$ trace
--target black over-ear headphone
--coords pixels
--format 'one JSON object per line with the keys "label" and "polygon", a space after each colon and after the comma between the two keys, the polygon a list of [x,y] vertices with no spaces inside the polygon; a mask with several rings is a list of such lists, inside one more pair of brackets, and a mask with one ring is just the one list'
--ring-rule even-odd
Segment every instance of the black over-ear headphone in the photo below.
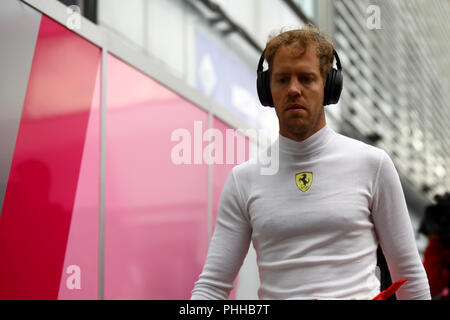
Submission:
{"label": "black over-ear headphone", "polygon": [[[336,59],[336,63],[337,69],[332,68],[326,80],[324,91],[324,106],[337,103],[341,94],[343,86],[343,78],[342,69],[339,57],[336,51],[334,49],[334,56]],[[264,49],[261,56],[258,64],[257,73],[257,88],[258,96],[260,101],[263,106],[267,106],[274,107],[270,86],[270,75],[269,70],[263,71],[263,66],[265,50]]]}

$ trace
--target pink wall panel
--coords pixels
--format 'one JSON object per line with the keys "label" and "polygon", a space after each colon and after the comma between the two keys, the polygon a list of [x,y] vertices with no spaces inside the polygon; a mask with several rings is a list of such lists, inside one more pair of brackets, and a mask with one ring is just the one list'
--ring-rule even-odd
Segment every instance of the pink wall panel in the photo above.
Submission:
{"label": "pink wall panel", "polygon": [[87,127],[100,57],[100,50],[96,47],[47,17],[42,17],[26,95],[0,221],[0,299],[57,299],[72,215]]}
{"label": "pink wall panel", "polygon": [[[213,127],[217,129],[222,133],[223,141],[223,159],[222,164],[213,164],[213,190],[212,194],[213,202],[213,217],[212,221],[213,233],[217,217],[217,212],[221,194],[227,178],[233,167],[243,162],[239,153],[239,152],[246,157],[243,158],[248,161],[249,155],[249,139],[241,134],[222,121],[214,117],[213,123]],[[226,130],[232,130],[238,134],[245,142],[244,148],[241,148],[236,138],[232,141],[227,137]],[[230,292],[230,299],[236,299],[237,283],[237,278],[234,284],[235,288]],[[230,159],[234,159],[231,161],[227,161],[226,157],[228,152]],[[227,146],[227,138],[228,140],[228,149]]]}
{"label": "pink wall panel", "polygon": [[[107,59],[107,94],[105,264],[105,270],[98,270],[99,246],[99,202],[101,55],[100,49],[46,16],[42,17],[0,220],[0,299],[98,299],[98,272],[104,272],[104,295],[106,299],[188,299],[194,284],[203,268],[207,252],[208,166],[203,157],[203,150],[209,144],[202,139],[208,127],[207,113],[111,55]],[[216,220],[217,207],[224,183],[232,167],[238,163],[236,158],[232,164],[213,164],[213,226]],[[174,149],[181,141],[172,141],[171,136],[179,130],[189,135],[190,163],[178,165],[172,159]],[[224,134],[229,126],[214,118],[214,126]],[[224,157],[227,152],[224,140]],[[235,289],[230,298],[235,298]]]}
{"label": "pink wall panel", "polygon": [[175,129],[186,129],[194,137],[194,122],[198,121],[206,131],[208,117],[206,113],[144,75],[110,55],[107,60],[108,68],[106,171],[105,276],[105,299],[188,299],[194,284],[203,266],[207,248],[207,167],[206,163],[175,165],[171,158],[172,148],[179,142],[170,140]]}
{"label": "pink wall panel", "polygon": [[100,159],[100,102],[101,66],[98,66],[93,97],[90,110],[85,142],[82,157],[71,222],[59,292],[58,299],[98,299],[98,261],[99,223],[100,177],[99,173]]}

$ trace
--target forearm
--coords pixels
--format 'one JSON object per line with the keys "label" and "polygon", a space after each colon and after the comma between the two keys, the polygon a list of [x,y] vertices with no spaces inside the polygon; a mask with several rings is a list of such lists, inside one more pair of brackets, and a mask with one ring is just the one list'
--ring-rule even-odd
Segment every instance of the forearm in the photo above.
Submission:
{"label": "forearm", "polygon": [[240,235],[233,232],[224,227],[218,222],[214,235],[211,241],[205,265],[203,270],[192,292],[192,299],[227,299],[231,290],[233,289],[233,282],[236,277],[248,251],[250,241],[250,232],[241,230]]}
{"label": "forearm", "polygon": [[227,299],[233,287],[233,283],[248,251],[251,239],[251,227],[243,208],[242,200],[238,191],[232,174],[231,173],[224,187],[219,206],[217,222],[215,228],[214,234],[209,245],[206,261],[202,272],[192,291],[192,295],[191,299]]}

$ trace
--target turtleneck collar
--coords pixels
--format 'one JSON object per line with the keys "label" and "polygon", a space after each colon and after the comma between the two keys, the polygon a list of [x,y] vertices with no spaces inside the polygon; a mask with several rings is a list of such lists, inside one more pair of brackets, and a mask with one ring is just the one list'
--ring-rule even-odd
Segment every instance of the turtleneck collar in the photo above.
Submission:
{"label": "turtleneck collar", "polygon": [[334,131],[326,124],[325,126],[315,133],[306,139],[302,141],[296,141],[286,137],[279,134],[279,150],[286,153],[304,155],[308,155],[313,153],[318,152],[323,148],[332,137],[334,135]]}

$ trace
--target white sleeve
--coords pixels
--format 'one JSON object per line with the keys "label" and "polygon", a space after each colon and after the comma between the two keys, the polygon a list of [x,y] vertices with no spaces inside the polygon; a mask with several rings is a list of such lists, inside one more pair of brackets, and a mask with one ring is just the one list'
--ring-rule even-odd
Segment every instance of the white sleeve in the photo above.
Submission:
{"label": "white sleeve", "polygon": [[233,289],[233,282],[237,275],[248,251],[251,239],[251,225],[248,216],[245,212],[245,206],[234,177],[234,170],[232,170],[227,179],[222,192],[219,204],[217,220],[213,237],[210,242],[206,261],[202,272],[192,291],[191,300],[204,299],[227,299],[231,290]]}
{"label": "white sleeve", "polygon": [[398,174],[392,161],[384,151],[378,171],[378,175],[375,181],[374,192],[372,207],[372,215],[377,235],[387,263],[393,282],[404,278],[408,279],[396,293],[398,300],[408,299],[413,300],[431,299],[428,281],[416,244],[414,234],[402,188]]}

